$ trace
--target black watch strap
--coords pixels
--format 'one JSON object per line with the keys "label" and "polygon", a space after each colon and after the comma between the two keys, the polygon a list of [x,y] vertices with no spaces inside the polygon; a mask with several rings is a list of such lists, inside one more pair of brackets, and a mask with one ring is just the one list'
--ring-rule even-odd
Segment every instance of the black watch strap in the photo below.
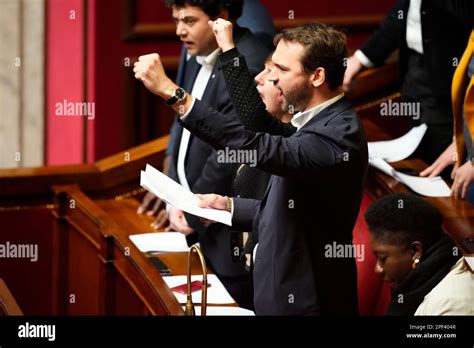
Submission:
{"label": "black watch strap", "polygon": [[166,103],[168,106],[172,106],[173,105],[178,101],[178,97],[175,95],[174,94],[171,98],[166,101]]}

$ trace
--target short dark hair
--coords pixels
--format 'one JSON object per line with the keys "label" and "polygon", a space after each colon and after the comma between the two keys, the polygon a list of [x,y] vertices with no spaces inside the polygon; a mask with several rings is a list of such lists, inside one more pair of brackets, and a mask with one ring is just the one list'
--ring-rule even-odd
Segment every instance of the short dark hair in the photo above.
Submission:
{"label": "short dark hair", "polygon": [[342,85],[346,66],[346,61],[348,53],[346,35],[340,31],[321,23],[310,23],[286,29],[275,36],[274,43],[276,47],[280,40],[287,42],[295,42],[303,45],[306,49],[301,62],[303,68],[306,73],[313,73],[317,68],[321,67],[325,69],[326,75],[326,80],[330,89],[334,89]]}
{"label": "short dark hair", "polygon": [[229,19],[233,21],[237,19],[241,16],[242,12],[243,4],[243,0],[164,0],[165,4],[169,7],[174,5],[180,7],[188,5],[201,8],[209,17],[213,18],[217,17],[222,9],[227,9],[229,13]]}
{"label": "short dark hair", "polygon": [[396,193],[384,197],[376,201],[370,205],[365,214],[365,219],[367,223],[371,234],[382,242],[396,245],[406,248],[414,241],[420,241],[424,248],[428,248],[441,238],[442,234],[442,216],[438,209],[423,199],[413,194],[405,193]]}

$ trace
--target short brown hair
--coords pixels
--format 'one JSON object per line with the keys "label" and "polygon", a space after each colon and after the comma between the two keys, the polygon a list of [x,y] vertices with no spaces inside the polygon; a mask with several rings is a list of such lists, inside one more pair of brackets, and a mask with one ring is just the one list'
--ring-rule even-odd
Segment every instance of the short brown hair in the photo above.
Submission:
{"label": "short brown hair", "polygon": [[211,18],[216,18],[219,14],[222,9],[227,9],[229,13],[229,20],[233,21],[238,19],[242,14],[243,0],[164,0],[165,4],[169,7],[173,6],[183,7],[187,5],[200,8]]}
{"label": "short brown hair", "polygon": [[326,80],[330,88],[334,89],[342,85],[344,75],[346,68],[347,50],[346,37],[344,33],[321,23],[310,23],[286,29],[275,36],[274,41],[275,47],[281,39],[286,42],[292,42],[302,44],[306,49],[301,61],[303,69],[306,73],[312,73],[319,67],[324,68],[326,73]]}

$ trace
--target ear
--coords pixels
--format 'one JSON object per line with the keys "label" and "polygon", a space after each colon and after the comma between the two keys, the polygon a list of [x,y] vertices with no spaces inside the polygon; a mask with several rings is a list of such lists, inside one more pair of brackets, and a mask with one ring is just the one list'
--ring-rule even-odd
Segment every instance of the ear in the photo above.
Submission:
{"label": "ear", "polygon": [[312,86],[314,87],[318,87],[322,85],[325,81],[325,69],[321,67],[318,67],[310,77]]}
{"label": "ear", "polygon": [[414,241],[414,242],[410,244],[410,249],[412,256],[413,259],[418,259],[419,261],[423,255],[423,247],[422,243],[418,241]]}

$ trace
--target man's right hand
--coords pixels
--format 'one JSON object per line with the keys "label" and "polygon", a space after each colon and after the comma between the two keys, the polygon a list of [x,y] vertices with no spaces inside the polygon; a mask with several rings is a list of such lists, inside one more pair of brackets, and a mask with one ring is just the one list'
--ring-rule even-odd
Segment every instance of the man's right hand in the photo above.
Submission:
{"label": "man's right hand", "polygon": [[348,91],[351,82],[356,75],[363,69],[363,65],[355,55],[351,55],[347,60],[347,65],[346,70],[344,75],[343,86],[344,91]]}
{"label": "man's right hand", "polygon": [[455,165],[457,160],[456,150],[456,146],[454,140],[438,158],[434,163],[422,172],[421,171],[420,176],[425,177],[435,177],[439,175],[445,169],[449,166]]}

